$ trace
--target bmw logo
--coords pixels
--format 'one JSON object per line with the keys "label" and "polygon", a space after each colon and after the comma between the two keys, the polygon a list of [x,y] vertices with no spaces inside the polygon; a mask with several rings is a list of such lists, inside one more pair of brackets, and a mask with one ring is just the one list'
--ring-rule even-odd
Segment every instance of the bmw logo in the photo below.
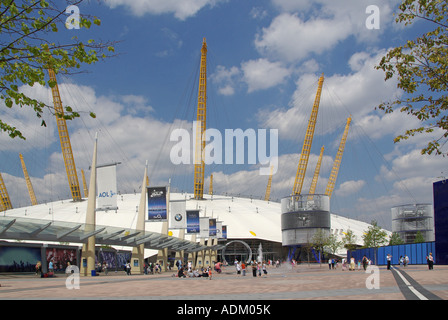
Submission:
{"label": "bmw logo", "polygon": [[175,221],[181,221],[182,219],[182,214],[176,214],[174,218],[175,218]]}

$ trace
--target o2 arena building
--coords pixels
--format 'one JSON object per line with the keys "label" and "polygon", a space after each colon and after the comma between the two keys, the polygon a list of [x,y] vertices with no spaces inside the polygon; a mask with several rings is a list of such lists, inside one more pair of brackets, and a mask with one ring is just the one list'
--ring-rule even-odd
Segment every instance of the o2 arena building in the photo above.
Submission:
{"label": "o2 arena building", "polygon": [[[290,251],[290,247],[282,245],[282,221],[281,204],[276,202],[216,195],[205,195],[203,200],[195,200],[192,194],[171,193],[170,198],[171,204],[185,201],[187,211],[199,210],[201,217],[206,215],[217,220],[227,227],[227,234],[216,242],[217,255],[216,260],[232,263],[235,259],[240,260],[258,259],[260,254],[264,260],[290,259],[303,260],[307,259],[302,252],[302,259],[299,250]],[[43,242],[47,248],[51,248],[53,243],[57,247],[66,245],[68,249],[82,245],[87,236],[85,224],[88,201],[75,202],[66,200],[8,210],[1,219],[3,231],[0,238],[14,240],[28,239],[35,243]],[[145,235],[135,235],[140,194],[117,195],[117,208],[96,212],[96,232],[97,252],[99,256],[106,253],[106,248],[104,252],[98,253],[99,248],[104,245],[119,252],[130,252],[133,244],[138,243],[140,238],[153,235],[157,242],[146,241],[144,258],[155,262],[159,250],[164,247],[168,248],[168,262],[175,264],[177,246],[182,249],[183,242],[175,243],[182,231],[169,228],[168,235],[163,234],[163,222],[145,222]],[[331,227],[328,232],[335,235],[340,242],[346,232],[351,229],[357,240],[357,244],[362,245],[362,236],[369,226],[369,224],[330,213]],[[200,239],[186,233],[182,238],[188,253],[188,245],[194,241],[199,247]],[[345,248],[340,248],[335,255],[345,256],[346,252]],[[209,246],[211,237],[203,238],[202,244]],[[159,244],[164,238],[167,242],[166,246]],[[312,255],[310,260],[318,260]],[[168,243],[170,239],[174,240],[172,244]],[[192,247],[192,252],[199,248]],[[184,259],[188,259],[187,253]]]}
{"label": "o2 arena building", "polygon": [[[205,142],[196,143],[193,194],[181,193],[170,193],[167,187],[158,188],[146,185],[147,174],[146,169],[140,194],[117,194],[115,175],[101,173],[96,163],[96,141],[92,162],[89,189],[84,185],[84,199],[82,199],[66,124],[64,118],[57,118],[62,151],[71,193],[73,199],[42,204],[37,204],[23,163],[25,177],[33,206],[13,209],[9,200],[5,185],[0,174],[0,238],[6,241],[0,241],[0,271],[33,271],[36,261],[43,260],[47,262],[54,260],[56,265],[62,269],[69,262],[87,270],[83,274],[94,270],[97,263],[107,262],[109,268],[120,268],[128,261],[137,272],[141,272],[144,261],[163,261],[163,267],[179,259],[189,260],[198,266],[208,265],[217,260],[229,262],[254,259],[271,260],[319,260],[314,251],[301,249],[309,248],[314,236],[321,231],[326,235],[333,234],[339,242],[349,230],[353,233],[357,245],[362,245],[362,234],[367,231],[369,224],[330,213],[329,202],[335,184],[350,123],[349,117],[325,193],[320,195],[314,193],[322,159],[322,149],[309,194],[301,194],[318,112],[323,76],[319,79],[319,86],[307,130],[292,194],[278,202],[256,199],[204,194],[205,169],[204,152]],[[201,54],[196,135],[196,142],[204,138],[206,115],[206,59],[207,47],[204,39]],[[52,89],[55,110],[63,110],[57,84]],[[346,250],[341,247],[334,255],[345,256]],[[108,183],[115,181],[115,187],[103,184],[105,176]],[[106,199],[115,201],[111,204],[102,203]],[[54,71],[49,74],[56,84]],[[268,185],[270,190],[271,173]],[[186,219],[184,224],[176,225]]]}

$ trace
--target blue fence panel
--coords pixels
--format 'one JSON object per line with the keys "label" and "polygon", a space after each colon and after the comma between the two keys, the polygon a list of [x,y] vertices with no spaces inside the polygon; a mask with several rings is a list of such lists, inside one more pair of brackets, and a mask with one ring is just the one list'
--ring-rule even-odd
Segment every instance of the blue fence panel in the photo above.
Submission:
{"label": "blue fence panel", "polygon": [[386,248],[387,247],[379,247],[377,251],[377,264],[380,265],[384,264],[384,262],[385,258],[383,258],[387,255]]}
{"label": "blue fence panel", "polygon": [[410,260],[409,263],[411,263],[412,250],[413,246],[412,244],[407,244],[403,246],[404,248],[403,255],[402,253],[403,257],[405,256],[408,256]]}
{"label": "blue fence panel", "polygon": [[398,248],[398,252],[395,256],[394,254],[392,261],[393,261],[393,264],[399,264],[399,261],[400,257],[404,257],[406,251],[406,247],[402,245],[395,246]]}
{"label": "blue fence panel", "polygon": [[426,246],[424,246],[420,243],[416,244],[415,245],[415,250],[416,252],[413,258],[413,261],[415,258],[415,264],[422,264],[422,255],[424,255],[426,251]]}
{"label": "blue fence panel", "polygon": [[391,251],[392,259],[392,264],[396,264],[398,261],[400,255],[399,254],[399,250],[401,246],[392,246],[392,253]]}
{"label": "blue fence panel", "polygon": [[360,249],[352,251],[347,251],[347,256],[349,260],[351,256],[354,257],[356,261],[361,260],[364,255],[370,259],[374,262],[375,256],[375,249],[376,251],[377,261],[377,265],[387,265],[387,254],[392,254],[392,264],[399,264],[399,257],[407,255],[409,258],[409,264],[426,264],[426,255],[427,257],[431,251],[434,257],[436,257],[435,250],[435,242],[426,242],[428,243],[407,244],[403,245],[389,246],[381,247],[376,249],[374,248],[368,248]]}
{"label": "blue fence panel", "polygon": [[411,256],[410,261],[411,259],[412,264],[418,264],[417,253],[417,246],[411,246]]}

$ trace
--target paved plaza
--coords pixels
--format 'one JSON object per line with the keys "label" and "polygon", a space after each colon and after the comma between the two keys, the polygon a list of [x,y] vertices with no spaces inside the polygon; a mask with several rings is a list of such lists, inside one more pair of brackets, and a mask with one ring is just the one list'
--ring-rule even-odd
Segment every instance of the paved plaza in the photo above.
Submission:
{"label": "paved plaza", "polygon": [[175,271],[152,275],[126,275],[122,272],[110,272],[107,276],[103,274],[95,277],[79,277],[79,289],[67,289],[66,283],[67,277],[63,273],[54,278],[41,278],[31,274],[0,274],[0,300],[42,300],[62,299],[67,300],[176,300],[180,301],[227,300],[390,300],[448,300],[448,266],[435,266],[433,271],[422,265],[402,267],[395,266],[393,270],[387,270],[385,266],[378,267],[379,283],[373,279],[374,273],[367,273],[363,271],[342,271],[341,268],[330,270],[327,265],[305,265],[269,268],[267,276],[253,278],[251,271],[244,276],[237,274],[232,266],[225,267],[221,274],[213,273],[212,279],[204,278],[182,278],[172,277]]}

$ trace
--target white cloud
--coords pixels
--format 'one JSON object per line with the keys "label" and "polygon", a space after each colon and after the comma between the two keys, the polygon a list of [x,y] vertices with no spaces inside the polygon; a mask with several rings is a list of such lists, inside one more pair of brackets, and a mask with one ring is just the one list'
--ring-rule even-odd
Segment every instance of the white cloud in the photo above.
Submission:
{"label": "white cloud", "polygon": [[[282,12],[271,22],[269,27],[265,28],[256,36],[255,45],[259,52],[271,59],[275,58],[289,62],[297,62],[309,57],[321,54],[332,49],[338,44],[353,36],[360,42],[371,44],[376,43],[382,33],[390,27],[392,20],[392,6],[396,4],[397,0],[379,0],[373,1],[351,0],[334,1],[318,0],[311,1],[293,0],[272,0],[273,4]],[[366,8],[372,4],[378,6],[380,18],[380,29],[371,30],[366,27],[366,20],[369,16],[366,12]],[[304,18],[309,16],[313,18]]]}
{"label": "white cloud", "polygon": [[287,68],[283,67],[281,63],[277,62],[271,62],[266,59],[259,58],[261,59],[243,62],[241,68],[244,75],[243,77],[244,81],[248,84],[248,93],[255,91],[270,88],[282,83],[290,74],[290,72]]}
{"label": "white cloud", "polygon": [[305,0],[272,0],[272,3],[278,8],[283,11],[291,12],[294,11],[306,11],[310,9],[313,3],[313,1]]}
{"label": "white cloud", "polygon": [[264,9],[261,7],[253,7],[251,11],[250,10],[250,15],[252,19],[257,19],[261,20],[268,16],[268,11]]}
{"label": "white cloud", "polygon": [[351,24],[345,19],[332,20],[314,19],[304,21],[295,14],[283,13],[275,18],[268,28],[263,28],[262,33],[257,35],[255,41],[255,46],[259,52],[269,57],[277,57],[284,61],[291,62],[303,60],[311,54],[320,54],[330,49],[350,34],[351,30]]}
{"label": "white cloud", "polygon": [[418,177],[432,177],[435,179],[440,176],[443,169],[446,168],[446,160],[444,157],[431,155],[422,155],[419,149],[415,149],[411,151],[398,156],[392,160],[389,169],[382,165],[381,172],[381,176],[385,179],[389,181],[397,180],[397,178],[404,179],[408,179]]}
{"label": "white cloud", "polygon": [[233,95],[235,92],[235,88],[242,83],[245,83],[248,87],[248,93],[249,93],[259,90],[263,90],[271,88],[283,83],[291,74],[291,70],[285,67],[279,62],[272,62],[263,58],[242,62],[240,68],[234,66],[228,69],[221,65],[217,67],[215,73],[211,75],[210,79],[219,86],[218,93],[225,95]]}
{"label": "white cloud", "polygon": [[105,3],[112,9],[122,6],[126,7],[135,15],[140,17],[146,14],[152,14],[156,15],[165,14],[174,14],[175,17],[180,20],[184,20],[195,15],[199,11],[206,6],[213,6],[220,0],[184,0],[180,1],[176,0],[134,0],[130,1],[126,0],[110,0]]}
{"label": "white cloud", "polygon": [[[325,76],[320,105],[319,113],[326,115],[320,118],[326,121],[317,123],[316,134],[327,134],[337,129],[346,122],[347,116],[352,115],[354,125],[369,125],[364,130],[369,131],[376,130],[375,135],[379,138],[403,127],[403,119],[398,115],[385,116],[382,120],[377,116],[372,115],[376,106],[382,102],[398,96],[401,94],[396,87],[396,83],[392,80],[385,82],[383,72],[373,68],[385,53],[385,49],[368,54],[364,52],[353,54],[348,64],[353,72],[346,74],[337,74]],[[278,128],[280,137],[301,140],[304,136],[298,136],[296,131],[290,128],[306,126],[316,94],[318,75],[308,73],[300,76],[297,81],[297,89],[293,95],[290,108],[270,111],[263,110],[258,113],[258,118],[264,127]],[[369,126],[373,120],[376,124],[382,122],[389,127],[384,131],[380,131]]]}
{"label": "white cloud", "polygon": [[343,197],[349,195],[359,192],[364,186],[367,183],[363,180],[352,181],[354,180],[350,181],[346,181],[340,184],[338,189],[335,191],[335,195]]}
{"label": "white cloud", "polygon": [[233,95],[235,92],[235,88],[237,84],[241,81],[242,74],[238,67],[234,66],[228,69],[222,65],[218,65],[214,73],[210,76],[210,80],[218,85],[218,92],[223,95]]}

